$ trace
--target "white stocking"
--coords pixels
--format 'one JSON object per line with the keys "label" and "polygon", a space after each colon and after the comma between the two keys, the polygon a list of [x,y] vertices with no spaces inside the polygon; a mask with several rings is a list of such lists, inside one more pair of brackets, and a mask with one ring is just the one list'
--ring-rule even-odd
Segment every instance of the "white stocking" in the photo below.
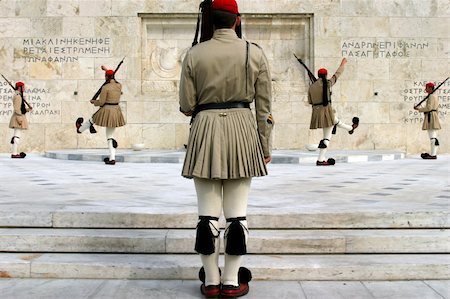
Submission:
{"label": "white stocking", "polygon": [[[251,178],[242,178],[244,179],[226,180],[223,181],[223,193],[224,215],[226,219],[238,217],[246,217],[247,211],[248,196],[251,183]],[[222,278],[222,283],[225,285],[231,285],[238,286],[238,272],[241,265],[243,256],[241,255],[230,255],[225,253],[225,261],[224,272]],[[245,237],[245,241],[247,244],[248,234],[248,227],[246,219],[239,222],[244,226]],[[227,237],[224,235],[225,245],[226,249]],[[227,221],[226,230],[231,223]]]}
{"label": "white stocking", "polygon": [[346,124],[340,120],[339,120],[337,116],[335,114],[334,123],[337,127],[347,130],[345,131],[350,131],[354,128],[351,126]]}
{"label": "white stocking", "polygon": [[88,121],[83,122],[80,128],[79,129],[80,132],[84,132],[86,130],[92,125],[94,124],[93,120],[91,119],[93,118],[89,119]]}
{"label": "white stocking", "polygon": [[113,136],[115,131],[115,127],[111,128],[112,127],[107,127],[106,130],[106,136],[109,150],[110,154],[110,161],[115,159],[116,150],[113,146]]}
{"label": "white stocking", "polygon": [[13,137],[12,137],[14,142],[11,147],[12,149],[12,154],[15,155],[19,154],[18,149],[19,145],[21,140],[20,141],[22,131],[21,129],[15,128],[13,133]]}
{"label": "white stocking", "polygon": [[437,137],[437,130],[431,129],[428,130],[428,134],[430,139],[431,152],[430,153],[431,156],[436,156],[437,154],[438,146],[435,145],[435,144]]}
{"label": "white stocking", "polygon": [[[222,210],[222,181],[218,180],[213,180],[194,178],[198,202],[198,216],[209,216],[219,218]],[[220,237],[215,238],[215,252],[209,255],[200,254],[201,259],[205,272],[205,286],[212,285],[216,285],[220,284],[220,277],[218,260],[220,251]],[[218,221],[210,220],[210,227],[213,233],[219,232],[219,226]]]}
{"label": "white stocking", "polygon": [[328,146],[330,142],[332,134],[332,131],[333,127],[325,127],[327,128],[323,128],[323,141],[327,148],[320,148],[319,150],[319,154],[318,161],[322,162],[327,160],[325,158]]}

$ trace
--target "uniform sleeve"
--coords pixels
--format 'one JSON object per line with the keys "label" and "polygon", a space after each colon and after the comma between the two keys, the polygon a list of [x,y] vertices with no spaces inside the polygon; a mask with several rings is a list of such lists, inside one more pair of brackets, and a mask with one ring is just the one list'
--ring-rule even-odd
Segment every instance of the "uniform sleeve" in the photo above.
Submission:
{"label": "uniform sleeve", "polygon": [[419,113],[420,112],[428,112],[435,109],[434,108],[433,102],[434,102],[432,97],[431,97],[427,99],[425,107],[421,108],[422,107],[418,108]]}
{"label": "uniform sleeve", "polygon": [[258,76],[255,85],[255,99],[256,115],[259,138],[262,145],[263,151],[265,157],[271,156],[271,133],[273,128],[274,122],[271,112],[272,89],[271,88],[271,79],[268,61],[264,54],[262,52],[260,63],[260,67]]}
{"label": "uniform sleeve", "polygon": [[22,100],[20,95],[16,94],[13,99],[13,103],[14,113],[17,115],[22,115],[21,108],[21,106]]}
{"label": "uniform sleeve", "polygon": [[196,100],[197,96],[194,81],[192,74],[192,61],[191,57],[188,51],[183,62],[180,81],[179,96],[179,103],[181,112],[185,113],[193,111],[196,105]]}
{"label": "uniform sleeve", "polygon": [[339,67],[335,73],[329,81],[330,83],[330,87],[334,85],[339,77],[341,76],[344,70],[344,66],[340,65],[342,66],[339,66]]}
{"label": "uniform sleeve", "polygon": [[94,102],[94,106],[104,106],[104,105],[106,102],[107,97],[108,93],[108,91],[105,84],[105,86],[102,87],[101,92],[99,96],[99,100],[98,100]]}

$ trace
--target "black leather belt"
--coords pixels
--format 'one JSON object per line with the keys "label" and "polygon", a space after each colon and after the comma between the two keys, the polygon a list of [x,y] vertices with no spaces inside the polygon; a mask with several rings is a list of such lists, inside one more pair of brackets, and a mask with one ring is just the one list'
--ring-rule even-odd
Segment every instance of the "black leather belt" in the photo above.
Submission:
{"label": "black leather belt", "polygon": [[204,104],[196,106],[195,110],[194,111],[192,117],[193,118],[200,112],[204,110],[219,109],[225,109],[242,108],[246,108],[250,109],[250,103],[246,102],[225,102],[223,103],[214,103]]}
{"label": "black leather belt", "polygon": [[119,105],[119,103],[106,103],[102,106],[100,107],[103,107],[107,105]]}
{"label": "black leather belt", "polygon": [[[318,103],[320,104],[313,104],[313,106],[324,106],[323,103]],[[331,103],[331,101],[330,101],[327,103]]]}
{"label": "black leather belt", "polygon": [[426,114],[428,119],[428,123],[432,122],[431,121],[431,112],[437,112],[437,110],[431,110],[428,112],[423,113]]}

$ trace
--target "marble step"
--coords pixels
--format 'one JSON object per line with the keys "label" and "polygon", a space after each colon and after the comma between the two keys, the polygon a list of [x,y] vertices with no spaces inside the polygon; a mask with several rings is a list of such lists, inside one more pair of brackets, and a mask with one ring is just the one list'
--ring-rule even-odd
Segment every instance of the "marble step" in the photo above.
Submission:
{"label": "marble step", "polygon": [[[450,271],[448,254],[349,254],[347,255],[248,255],[244,257],[243,265],[251,270],[255,280],[412,280],[435,279],[448,279]],[[175,279],[180,280],[197,279],[198,271],[201,264],[199,256],[194,254],[173,255],[165,254],[83,254],[55,253],[51,254],[11,253],[0,253],[0,277],[7,278],[84,278],[107,279]],[[223,256],[220,256],[219,265],[223,265]]]}
{"label": "marble step", "polygon": [[[323,254],[354,253],[450,253],[450,238],[447,230],[437,229],[382,229],[360,230],[258,230],[252,229],[250,233],[250,241],[248,245],[248,253],[263,254],[295,254],[318,253]],[[12,229],[0,229],[0,251],[5,252],[95,252],[118,253],[193,253],[196,230],[168,229],[29,229],[16,228]]]}
{"label": "marble step", "polygon": [[[135,163],[183,163],[185,156],[185,150],[154,150],[148,149],[137,151],[121,148],[117,150],[116,157],[116,162]],[[335,150],[329,151],[329,156],[334,158],[337,163],[345,163],[366,162],[399,160],[405,158],[405,152],[394,150],[347,150],[343,151]],[[104,158],[108,157],[106,149],[68,149],[66,150],[54,150],[46,151],[44,156],[48,158],[63,160],[92,161],[102,162]],[[315,163],[318,155],[317,144],[314,150],[274,150],[272,156],[272,164],[292,164]]]}
{"label": "marble step", "polygon": [[[191,228],[196,226],[198,216],[196,212],[180,212],[180,208],[152,208],[144,213],[141,209],[110,207],[82,207],[84,209],[47,211],[35,211],[31,212],[21,211],[0,211],[0,227],[42,227],[65,228]],[[289,207],[284,210],[273,212],[269,210],[263,213],[259,211],[249,211],[247,219],[251,228],[284,229],[316,229],[399,228],[448,228],[449,211],[445,210],[433,211],[380,211],[374,210],[350,212],[343,211],[335,212],[326,212],[304,213],[296,211]],[[224,219],[220,218],[222,225],[224,224]]]}

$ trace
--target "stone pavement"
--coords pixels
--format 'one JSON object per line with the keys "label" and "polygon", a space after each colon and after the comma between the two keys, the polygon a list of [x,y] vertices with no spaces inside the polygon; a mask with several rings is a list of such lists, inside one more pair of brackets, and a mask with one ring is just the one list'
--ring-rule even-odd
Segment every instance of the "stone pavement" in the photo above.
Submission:
{"label": "stone pavement", "polygon": [[[448,207],[450,196],[449,166],[450,155],[441,155],[437,161],[425,161],[416,156],[403,158],[400,153],[387,153],[387,158],[369,158],[379,153],[363,153],[368,159],[347,159],[347,163],[339,163],[332,167],[315,167],[314,161],[304,160],[295,152],[278,152],[280,159],[288,164],[269,164],[269,176],[253,180],[248,212],[252,217],[252,228],[263,227],[268,222],[289,224],[295,222],[296,227],[311,226],[311,215],[323,215],[312,225],[318,229],[357,227],[363,223],[365,227],[378,227],[381,223],[400,228],[444,228],[448,226]],[[23,160],[11,160],[7,154],[0,154],[0,237],[15,227],[25,226],[58,228],[69,227],[133,227],[146,228],[169,221],[182,223],[182,228],[195,226],[196,202],[193,181],[180,177],[181,163],[118,163],[114,167],[97,162],[51,159],[33,153]],[[47,279],[43,277],[31,279],[0,278],[0,298],[199,298],[199,282],[194,280],[173,280]],[[396,299],[449,298],[449,280],[388,281],[356,280],[349,281],[263,280],[256,276],[251,291],[245,298],[388,298]],[[155,215],[151,220],[138,217],[141,213]],[[450,260],[444,255],[440,255],[445,264]],[[95,216],[84,218],[79,217],[90,213]],[[0,270],[5,260],[0,256]],[[294,210],[297,218],[289,218]],[[133,217],[120,217],[127,213]],[[294,160],[285,157],[300,157]],[[167,157],[175,155],[168,152]]]}
{"label": "stone pavement", "polygon": [[[88,279],[0,279],[0,298],[5,299],[114,299],[197,299],[204,298],[199,292],[199,281],[185,280],[110,280]],[[441,299],[450,298],[449,290],[450,286],[449,281],[433,280],[431,281],[258,281],[250,282],[250,292],[242,299],[388,299]]]}

